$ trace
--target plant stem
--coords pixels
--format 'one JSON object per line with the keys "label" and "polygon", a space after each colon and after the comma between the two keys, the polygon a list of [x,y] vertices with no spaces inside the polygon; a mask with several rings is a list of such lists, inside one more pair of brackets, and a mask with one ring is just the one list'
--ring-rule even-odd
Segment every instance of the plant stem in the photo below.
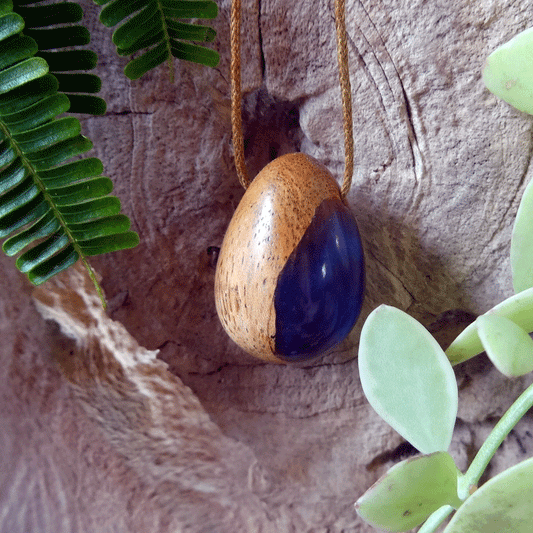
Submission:
{"label": "plant stem", "polygon": [[[467,471],[458,481],[458,495],[460,499],[464,501],[470,495],[471,487],[475,487],[490,461],[503,441],[514,427],[533,405],[533,383],[522,393],[501,418],[487,438],[478,452]],[[454,509],[450,506],[443,506],[433,513],[426,521],[418,531],[418,533],[433,533],[451,513]]]}
{"label": "plant stem", "polygon": [[476,486],[481,476],[500,445],[514,427],[525,414],[533,405],[533,383],[523,392],[507,411],[496,425],[478,452],[467,471],[458,481],[458,495],[460,499],[465,500],[469,495],[472,487]]}
{"label": "plant stem", "polygon": [[104,293],[96,277],[95,273],[85,257],[81,255],[82,262],[87,270],[88,274],[94,285],[96,291],[99,297],[104,311],[107,309],[107,304]]}
{"label": "plant stem", "polygon": [[449,505],[445,505],[436,510],[434,513],[432,513],[426,521],[418,531],[418,533],[433,533],[451,513],[455,509]]}

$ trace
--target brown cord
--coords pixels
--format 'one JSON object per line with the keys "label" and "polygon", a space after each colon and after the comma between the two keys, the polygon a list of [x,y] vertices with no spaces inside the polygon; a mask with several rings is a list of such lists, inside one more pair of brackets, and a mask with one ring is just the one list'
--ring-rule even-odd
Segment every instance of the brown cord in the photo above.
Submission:
{"label": "brown cord", "polygon": [[[231,62],[230,66],[231,86],[231,115],[234,155],[237,173],[240,182],[246,190],[250,182],[247,173],[244,155],[244,141],[243,137],[241,104],[242,100],[241,81],[240,33],[241,27],[241,0],[233,0],[231,8],[230,34],[231,46]],[[354,162],[354,152],[351,92],[345,18],[345,0],[335,0],[335,17],[337,41],[337,52],[343,111],[343,123],[345,142],[345,170],[343,182],[341,189],[341,197],[345,198],[351,186]]]}
{"label": "brown cord", "polygon": [[242,101],[241,82],[241,67],[240,44],[241,18],[241,0],[233,0],[231,8],[230,33],[231,51],[230,76],[231,78],[231,115],[234,156],[236,168],[239,180],[242,186],[246,189],[250,183],[246,168],[244,153],[244,142],[242,124],[241,101]]}
{"label": "brown cord", "polygon": [[348,193],[351,186],[353,173],[354,159],[353,125],[352,112],[351,89],[350,79],[345,18],[345,0],[335,0],[335,17],[337,41],[337,53],[339,69],[339,77],[341,89],[343,113],[343,124],[345,143],[345,169],[343,183],[341,189],[341,197],[345,198]]}

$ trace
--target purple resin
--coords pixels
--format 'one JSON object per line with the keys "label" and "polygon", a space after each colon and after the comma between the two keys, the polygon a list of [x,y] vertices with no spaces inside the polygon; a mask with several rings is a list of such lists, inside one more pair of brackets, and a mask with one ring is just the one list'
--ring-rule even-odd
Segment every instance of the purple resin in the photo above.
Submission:
{"label": "purple resin", "polygon": [[321,203],[303,237],[288,259],[279,276],[274,298],[276,314],[276,332],[275,345],[277,356],[288,361],[303,361],[324,352],[346,338],[358,318],[362,305],[364,290],[364,255],[356,222],[351,212],[340,199],[328,199]]}

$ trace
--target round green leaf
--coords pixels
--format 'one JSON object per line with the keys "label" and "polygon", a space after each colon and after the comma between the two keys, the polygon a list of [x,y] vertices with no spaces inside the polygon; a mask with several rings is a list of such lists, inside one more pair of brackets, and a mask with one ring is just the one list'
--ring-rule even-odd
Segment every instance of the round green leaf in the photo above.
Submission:
{"label": "round green leaf", "polygon": [[488,57],[483,73],[483,79],[487,88],[494,94],[519,110],[533,115],[533,27],[517,35],[507,43],[499,47]]}
{"label": "round green leaf", "polygon": [[491,313],[479,317],[476,321],[479,337],[488,356],[499,371],[509,377],[521,376],[533,371],[533,339],[519,326],[507,318]]}
{"label": "round green leaf", "polygon": [[[514,295],[508,298],[487,312],[508,318],[527,332],[533,331],[533,287]],[[446,350],[446,354],[451,363],[454,365],[464,361],[484,351],[483,346],[478,334],[477,324],[474,322],[464,329],[461,333]]]}
{"label": "round green leaf", "polygon": [[516,293],[533,287],[533,231],[532,227],[533,213],[533,181],[531,181],[526,188],[519,206],[513,228],[510,252],[513,286]]}
{"label": "round green leaf", "polygon": [[486,483],[464,502],[446,528],[443,533],[530,533],[533,529],[533,458],[530,458],[501,473]]}
{"label": "round green leaf", "polygon": [[395,532],[406,531],[422,523],[435,511],[444,505],[450,505],[458,509],[462,502],[457,495],[457,480],[459,473],[450,455],[445,452],[437,452],[432,454],[415,457],[401,462],[395,465],[368,490],[355,504],[356,511],[365,521],[379,528]]}
{"label": "round green leaf", "polygon": [[426,329],[411,316],[395,308],[382,305],[371,313],[362,329],[359,351],[359,370],[363,390],[369,402],[378,414],[417,449],[424,453],[446,451],[450,445],[457,412],[458,394],[454,372],[442,349]]}

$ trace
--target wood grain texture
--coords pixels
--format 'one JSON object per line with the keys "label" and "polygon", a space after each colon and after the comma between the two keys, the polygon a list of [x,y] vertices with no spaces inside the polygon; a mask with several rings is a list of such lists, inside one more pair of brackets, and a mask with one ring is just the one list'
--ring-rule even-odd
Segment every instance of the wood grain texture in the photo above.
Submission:
{"label": "wood grain texture", "polygon": [[[0,442],[0,533],[207,533],[371,533],[352,508],[355,499],[401,456],[400,439],[368,406],[360,389],[356,362],[358,324],[349,338],[325,358],[304,366],[272,365],[248,356],[230,340],[217,318],[213,294],[215,270],[206,248],[219,245],[243,193],[233,167],[229,113],[229,0],[221,0],[215,25],[221,62],[216,70],[177,63],[175,84],[170,84],[164,66],[132,84],[121,75],[126,59],[116,57],[110,31],[97,22],[98,8],[89,0],[81,0],[93,37],[109,111],[104,117],[82,117],[83,133],[90,137],[142,242],[138,248],[93,259],[109,299],[109,318],[123,325],[147,363],[133,363],[131,338],[112,353],[102,346],[89,358],[35,310],[26,280],[15,271],[12,259],[0,255]],[[419,0],[347,0],[347,18],[356,154],[355,182],[346,201],[357,219],[367,258],[367,294],[360,321],[380,302],[399,307],[429,326],[446,310],[484,311],[511,294],[508,253],[512,222],[522,191],[532,176],[532,119],[495,100],[483,87],[480,70],[490,51],[531,25],[531,6],[522,0],[433,1]],[[243,53],[244,120],[249,174],[256,175],[274,156],[301,151],[317,158],[339,179],[343,168],[341,107],[335,59],[333,4],[330,0],[243,0]],[[450,451],[463,471],[501,413],[532,379],[509,380],[498,374],[483,357],[457,369],[460,389],[459,419]],[[525,418],[491,463],[491,476],[533,453],[531,419]],[[459,320],[432,331],[441,338],[448,336]],[[75,383],[65,364],[75,361]],[[107,337],[95,336],[95,350]]]}
{"label": "wood grain texture", "polygon": [[275,345],[276,325],[276,312],[274,304],[274,295],[279,275],[290,255],[296,247],[309,226],[317,208],[324,199],[340,198],[339,186],[327,169],[319,162],[304,154],[286,154],[271,162],[258,174],[244,194],[229,225],[219,254],[215,280],[215,298],[218,314],[225,329],[232,339],[248,353],[271,362],[282,362],[276,355]]}

